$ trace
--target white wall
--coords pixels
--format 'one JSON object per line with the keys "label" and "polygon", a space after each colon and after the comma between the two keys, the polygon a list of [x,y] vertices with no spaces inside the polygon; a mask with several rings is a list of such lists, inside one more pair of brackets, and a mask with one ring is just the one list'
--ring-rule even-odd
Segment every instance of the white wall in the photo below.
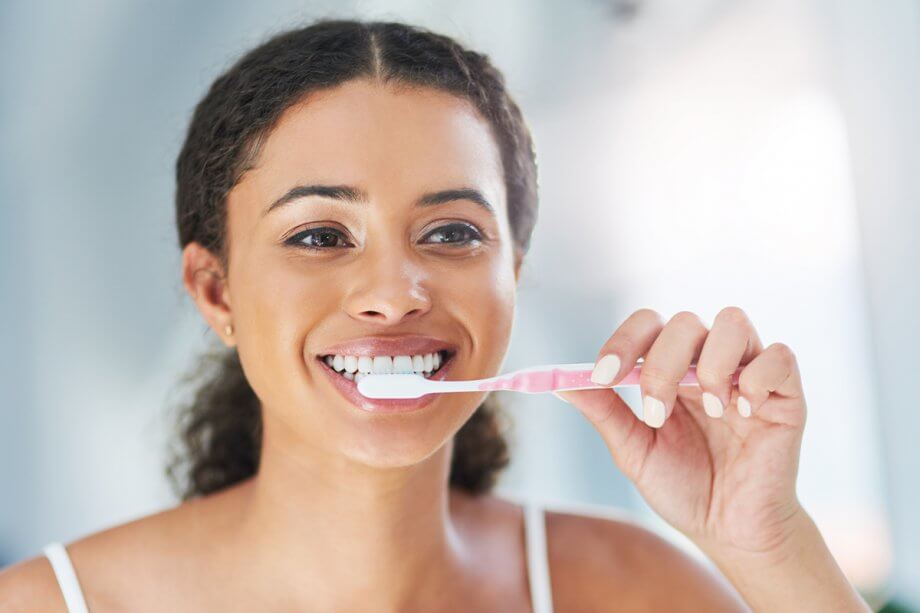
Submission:
{"label": "white wall", "polygon": [[920,525],[917,520],[920,503],[920,457],[915,439],[920,431],[920,412],[916,411],[917,351],[920,341],[920,277],[917,273],[920,247],[915,235],[920,228],[920,4],[910,0],[894,0],[883,3],[825,0],[819,4],[830,39],[830,53],[835,59],[835,88],[846,113],[850,138],[868,292],[866,300],[871,317],[872,354],[877,366],[875,394],[883,434],[882,455],[887,464],[887,495],[894,535],[896,583],[915,602],[920,602]]}

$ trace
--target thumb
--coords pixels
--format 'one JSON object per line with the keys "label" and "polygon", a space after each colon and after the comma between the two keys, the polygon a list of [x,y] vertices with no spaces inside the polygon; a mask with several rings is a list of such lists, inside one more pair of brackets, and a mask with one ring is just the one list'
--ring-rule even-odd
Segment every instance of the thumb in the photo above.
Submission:
{"label": "thumb", "polygon": [[627,450],[631,436],[635,437],[640,432],[644,434],[643,440],[652,434],[651,429],[645,427],[635,428],[643,423],[636,416],[626,402],[612,389],[590,389],[586,390],[572,390],[552,392],[560,399],[576,407],[594,426],[599,432],[619,464],[619,455]]}

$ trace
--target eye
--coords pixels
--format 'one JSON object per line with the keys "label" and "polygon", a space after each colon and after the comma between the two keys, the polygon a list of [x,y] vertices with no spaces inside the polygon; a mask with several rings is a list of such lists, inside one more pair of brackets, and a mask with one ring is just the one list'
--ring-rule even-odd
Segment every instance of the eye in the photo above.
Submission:
{"label": "eye", "polygon": [[329,227],[318,227],[307,229],[292,236],[285,243],[293,246],[311,249],[328,249],[352,247],[355,245],[349,243],[344,233],[335,228]]}
{"label": "eye", "polygon": [[424,236],[421,242],[426,242],[438,244],[465,245],[472,244],[479,244],[482,240],[482,234],[471,224],[459,222],[446,224],[435,229]]}

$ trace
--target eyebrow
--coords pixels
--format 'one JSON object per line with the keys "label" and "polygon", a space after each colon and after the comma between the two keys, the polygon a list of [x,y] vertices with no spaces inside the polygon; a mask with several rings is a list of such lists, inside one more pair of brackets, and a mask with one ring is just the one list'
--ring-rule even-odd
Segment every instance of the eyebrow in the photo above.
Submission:
{"label": "eyebrow", "polygon": [[[263,217],[275,210],[298,199],[310,196],[320,196],[341,201],[350,204],[366,205],[369,200],[367,193],[360,189],[345,185],[299,185],[292,188],[263,211]],[[461,188],[437,191],[425,194],[415,202],[415,206],[424,207],[437,205],[459,200],[468,200],[474,202],[492,214],[496,213],[494,208],[478,189],[471,188]]]}

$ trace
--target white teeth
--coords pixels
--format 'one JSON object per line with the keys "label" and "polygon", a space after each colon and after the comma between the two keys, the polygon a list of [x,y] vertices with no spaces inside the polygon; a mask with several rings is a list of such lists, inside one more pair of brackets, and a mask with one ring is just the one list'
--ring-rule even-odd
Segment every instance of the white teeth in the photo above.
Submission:
{"label": "white teeth", "polygon": [[362,376],[368,374],[406,374],[417,373],[427,377],[440,368],[442,360],[440,352],[434,352],[426,354],[387,356],[353,356],[341,354],[323,356],[324,362],[332,368],[350,380],[359,381]]}
{"label": "white teeth", "polygon": [[393,358],[393,373],[406,374],[412,374],[412,358],[407,355],[400,355]]}
{"label": "white teeth", "polygon": [[355,373],[358,369],[358,358],[354,356],[344,356],[344,369],[349,373]]}
{"label": "white teeth", "polygon": [[373,359],[373,374],[391,374],[393,370],[393,359],[389,356],[375,356]]}

